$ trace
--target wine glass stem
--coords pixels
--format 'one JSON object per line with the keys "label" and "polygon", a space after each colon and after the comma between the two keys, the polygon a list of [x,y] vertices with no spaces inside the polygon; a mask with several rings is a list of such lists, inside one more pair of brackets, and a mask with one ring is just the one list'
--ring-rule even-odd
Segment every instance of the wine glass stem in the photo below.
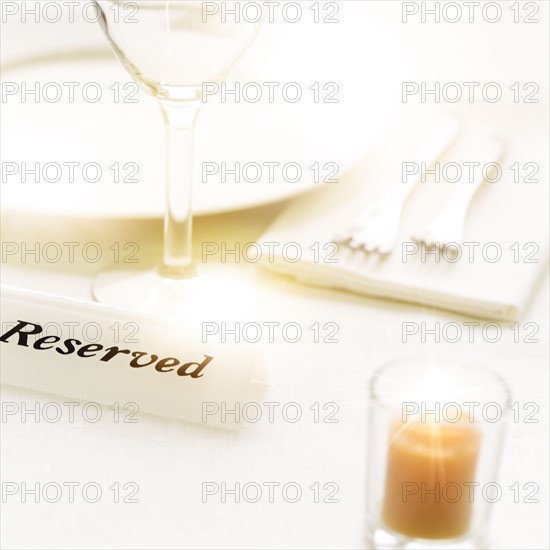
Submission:
{"label": "wine glass stem", "polygon": [[160,100],[160,106],[164,118],[166,130],[166,193],[167,197],[166,210],[164,221],[164,247],[162,264],[159,269],[161,275],[173,278],[189,278],[195,276],[196,272],[192,257],[192,188],[195,121],[201,105],[200,101],[179,103]]}

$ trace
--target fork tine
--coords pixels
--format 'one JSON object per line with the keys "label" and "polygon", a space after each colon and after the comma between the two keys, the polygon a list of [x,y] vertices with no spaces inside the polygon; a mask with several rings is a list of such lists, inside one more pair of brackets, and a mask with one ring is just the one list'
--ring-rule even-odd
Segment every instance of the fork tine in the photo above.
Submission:
{"label": "fork tine", "polygon": [[366,241],[363,246],[366,252],[370,253],[376,251],[378,247],[378,244],[374,242],[370,241]]}
{"label": "fork tine", "polygon": [[333,242],[339,244],[345,244],[348,240],[349,242],[350,238],[349,234],[341,233],[337,233],[333,238]]}
{"label": "fork tine", "polygon": [[391,252],[391,246],[389,246],[386,244],[387,245],[382,245],[378,247],[377,252],[381,255],[386,255]]}

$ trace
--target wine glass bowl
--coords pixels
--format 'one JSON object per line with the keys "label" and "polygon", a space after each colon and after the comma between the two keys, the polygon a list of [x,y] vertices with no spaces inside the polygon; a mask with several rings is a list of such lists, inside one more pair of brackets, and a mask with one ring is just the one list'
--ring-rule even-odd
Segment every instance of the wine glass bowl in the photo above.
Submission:
{"label": "wine glass bowl", "polygon": [[[203,2],[188,0],[166,0],[127,2],[115,0],[96,0],[100,17],[99,22],[117,56],[131,75],[146,91],[160,98],[183,100],[200,96],[201,83],[218,81],[228,73],[251,43],[259,30],[261,22],[255,23],[243,19],[237,20],[205,12]],[[123,17],[121,4],[135,5],[135,14]]]}

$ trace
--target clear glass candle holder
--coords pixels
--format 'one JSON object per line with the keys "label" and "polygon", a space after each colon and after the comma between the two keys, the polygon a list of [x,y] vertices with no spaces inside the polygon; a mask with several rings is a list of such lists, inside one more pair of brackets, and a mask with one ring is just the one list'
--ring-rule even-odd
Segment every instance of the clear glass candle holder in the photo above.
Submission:
{"label": "clear glass candle holder", "polygon": [[434,354],[410,356],[391,361],[374,373],[370,386],[369,427],[368,440],[367,535],[372,549],[473,549],[486,547],[486,531],[491,505],[499,499],[503,489],[496,479],[505,425],[511,401],[507,385],[495,372],[471,360]]}

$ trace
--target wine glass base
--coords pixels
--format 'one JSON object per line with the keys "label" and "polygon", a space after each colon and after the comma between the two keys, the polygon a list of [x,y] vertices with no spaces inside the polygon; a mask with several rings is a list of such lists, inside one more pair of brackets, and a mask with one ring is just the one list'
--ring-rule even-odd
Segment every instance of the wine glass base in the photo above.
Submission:
{"label": "wine glass base", "polygon": [[147,270],[117,270],[102,272],[94,280],[92,290],[94,299],[99,302],[129,310],[195,322],[217,319],[237,320],[242,318],[251,312],[258,302],[260,293],[257,284],[243,269],[223,264],[200,266],[197,276],[181,279],[170,278],[162,276],[155,269]]}

